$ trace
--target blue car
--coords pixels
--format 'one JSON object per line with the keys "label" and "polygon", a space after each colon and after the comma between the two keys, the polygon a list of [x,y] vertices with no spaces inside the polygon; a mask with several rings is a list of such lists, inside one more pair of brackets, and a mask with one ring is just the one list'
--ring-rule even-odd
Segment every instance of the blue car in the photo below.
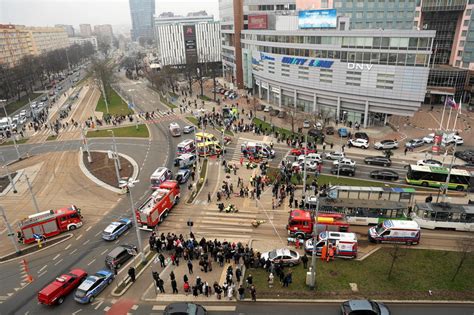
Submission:
{"label": "blue car", "polygon": [[79,303],[84,304],[91,303],[99,293],[103,291],[109,284],[111,284],[114,278],[114,273],[109,270],[100,270],[93,275],[88,276],[81,284],[76,291],[74,295],[74,299]]}
{"label": "blue car", "polygon": [[348,137],[348,130],[345,128],[339,128],[338,131],[338,135],[341,137]]}
{"label": "blue car", "polygon": [[122,234],[132,227],[132,222],[129,218],[123,218],[119,220],[111,223],[106,227],[102,233],[102,237],[104,240],[108,240],[110,241],[115,240]]}
{"label": "blue car", "polygon": [[180,183],[178,184],[183,184],[187,182],[191,174],[191,171],[188,169],[179,169],[177,173],[175,179]]}

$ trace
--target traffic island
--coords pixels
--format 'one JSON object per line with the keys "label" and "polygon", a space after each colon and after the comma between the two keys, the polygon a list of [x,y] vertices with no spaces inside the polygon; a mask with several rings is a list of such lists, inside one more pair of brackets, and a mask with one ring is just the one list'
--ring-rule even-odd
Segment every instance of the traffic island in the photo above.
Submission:
{"label": "traffic island", "polygon": [[[140,277],[145,270],[154,260],[158,254],[152,251],[148,251],[148,252],[145,256],[145,261],[143,262],[141,261],[141,257],[138,256],[134,259],[139,261],[138,263],[134,261],[133,263],[134,265],[136,276],[136,281]],[[117,297],[125,294],[128,289],[133,285],[133,283],[128,275],[118,283],[116,287],[112,293],[112,295]]]}
{"label": "traffic island", "polygon": [[118,138],[122,137],[135,138],[149,138],[149,130],[145,124],[140,124],[138,125],[128,126],[115,128],[101,129],[93,130],[89,130],[86,135],[87,138],[107,138],[112,137],[112,133],[108,130],[114,130],[114,136]]}
{"label": "traffic island", "polygon": [[190,205],[199,194],[207,179],[207,174],[208,158],[204,159],[200,169],[199,178],[188,200],[187,201],[188,205],[189,203]]}
{"label": "traffic island", "polygon": [[[274,282],[271,288],[268,283],[268,273],[262,268],[247,270],[246,277],[251,274],[258,293],[257,299],[353,299],[369,297],[376,300],[438,300],[473,301],[474,283],[472,279],[472,265],[474,261],[474,256],[461,252],[428,250],[399,246],[397,252],[394,247],[384,247],[363,261],[358,261],[346,259],[337,259],[327,262],[318,257],[316,265],[316,290],[310,290],[306,283],[308,269],[304,269],[302,264],[291,268],[286,266],[283,271],[286,276],[291,269],[292,275],[292,281],[288,287],[283,287],[278,275],[274,275]],[[307,265],[311,266],[311,256]]]}

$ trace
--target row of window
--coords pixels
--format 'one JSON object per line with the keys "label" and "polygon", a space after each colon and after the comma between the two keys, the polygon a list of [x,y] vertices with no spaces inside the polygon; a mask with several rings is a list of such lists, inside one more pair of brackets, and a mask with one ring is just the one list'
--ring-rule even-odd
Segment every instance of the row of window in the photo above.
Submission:
{"label": "row of window", "polygon": [[386,53],[372,52],[355,52],[324,50],[312,50],[304,49],[286,48],[263,46],[251,46],[247,44],[244,44],[244,48],[260,51],[260,52],[291,56],[341,60],[341,62],[350,62],[372,64],[410,66],[420,66],[424,67],[428,66],[429,55],[427,54]]}
{"label": "row of window", "polygon": [[385,49],[414,50],[431,50],[432,38],[422,37],[350,37],[346,36],[342,37],[318,36],[295,36],[273,35],[242,34],[242,38],[246,40],[285,43],[307,44],[324,45],[333,45],[340,46],[344,48],[362,48]]}
{"label": "row of window", "polygon": [[272,11],[279,10],[277,11],[292,10],[296,10],[296,4],[278,4],[274,5],[249,5],[248,7],[249,11]]}

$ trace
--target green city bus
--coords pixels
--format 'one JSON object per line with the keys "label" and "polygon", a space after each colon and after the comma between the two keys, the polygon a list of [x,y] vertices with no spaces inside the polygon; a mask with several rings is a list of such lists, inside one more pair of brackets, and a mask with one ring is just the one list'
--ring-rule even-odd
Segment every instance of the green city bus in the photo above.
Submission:
{"label": "green city bus", "polygon": [[[420,185],[426,187],[434,187],[438,188],[446,184],[447,177],[449,172],[449,168],[442,167],[410,165],[407,172],[406,181],[408,184],[415,185]],[[471,173],[465,170],[459,169],[451,169],[451,173],[449,182],[448,189],[454,189],[460,191],[467,191],[470,185]]]}

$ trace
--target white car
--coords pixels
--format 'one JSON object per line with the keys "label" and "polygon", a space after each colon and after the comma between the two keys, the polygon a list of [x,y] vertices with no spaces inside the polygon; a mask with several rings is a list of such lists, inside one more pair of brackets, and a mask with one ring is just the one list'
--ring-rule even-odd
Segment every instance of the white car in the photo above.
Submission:
{"label": "white car", "polygon": [[303,122],[303,128],[309,128],[310,126],[310,121],[306,120]]}
{"label": "white car", "polygon": [[[314,161],[306,161],[306,171],[313,172],[317,171],[318,163]],[[304,162],[300,162],[299,166],[302,171],[304,170]]]}
{"label": "white car", "polygon": [[188,125],[183,127],[183,132],[184,134],[188,134],[193,132],[195,131],[195,127],[191,125]]}
{"label": "white car", "polygon": [[375,143],[374,146],[375,149],[380,150],[394,149],[398,148],[398,142],[395,140],[383,140]]}
{"label": "white car", "polygon": [[300,257],[299,253],[291,249],[285,248],[281,248],[279,249],[275,249],[271,251],[262,253],[261,256],[264,260],[269,260],[274,263],[281,263],[284,265],[290,266],[291,267],[300,263]]}
{"label": "white car", "polygon": [[348,142],[349,147],[353,146],[359,148],[368,149],[369,145],[368,140],[359,138],[360,139],[350,139]]}
{"label": "white car", "polygon": [[[322,162],[322,158],[320,154],[314,153],[309,153],[306,157],[306,161],[309,162],[309,161],[313,162],[320,163]],[[305,160],[305,156],[304,155],[300,155],[298,158],[298,162],[301,163]]]}
{"label": "white car", "polygon": [[334,161],[333,164],[334,165],[344,165],[355,166],[356,164],[356,162],[348,158],[342,158],[342,159]]}
{"label": "white car", "polygon": [[26,117],[27,112],[25,111],[27,110],[21,110],[19,115],[21,116],[19,117]]}
{"label": "white car", "polygon": [[435,134],[434,133],[430,133],[430,134],[422,138],[422,139],[425,143],[429,144],[434,142],[434,138]]}
{"label": "white car", "polygon": [[463,138],[457,135],[453,135],[449,140],[448,142],[447,139],[443,139],[442,144],[443,145],[451,145],[449,144],[463,145]]}
{"label": "white car", "polygon": [[442,163],[436,160],[431,159],[428,159],[424,160],[418,160],[417,163],[418,166],[430,166],[441,167],[442,165]]}
{"label": "white car", "polygon": [[272,107],[267,105],[266,107],[265,105],[264,112],[270,112],[272,109]]}
{"label": "white car", "polygon": [[333,160],[337,160],[345,158],[345,154],[346,153],[337,151],[333,151],[331,152],[327,152],[325,155],[326,159]]}

